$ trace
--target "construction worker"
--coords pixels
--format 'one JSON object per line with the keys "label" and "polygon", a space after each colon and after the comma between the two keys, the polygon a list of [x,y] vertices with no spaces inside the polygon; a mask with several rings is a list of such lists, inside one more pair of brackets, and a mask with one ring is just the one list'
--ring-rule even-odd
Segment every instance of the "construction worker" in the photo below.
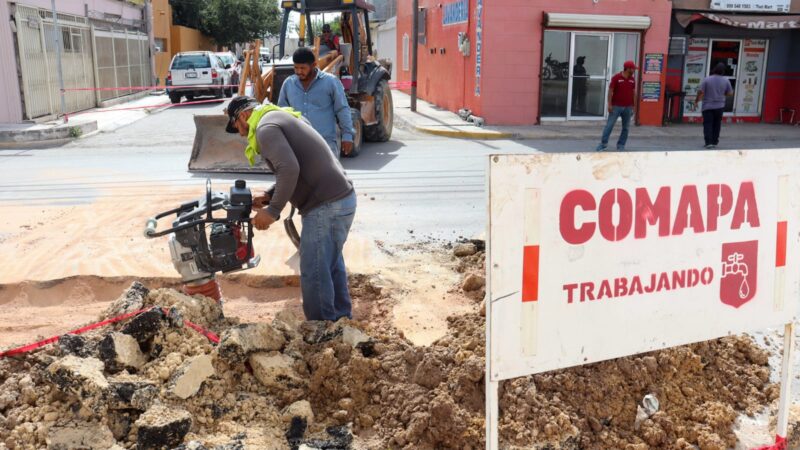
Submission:
{"label": "construction worker", "polygon": [[320,38],[320,46],[328,47],[326,49],[320,48],[320,56],[332,50],[340,51],[339,42],[339,37],[332,33],[330,24],[323,24],[322,28],[322,32]]}
{"label": "construction worker", "polygon": [[352,318],[352,309],[347,276],[342,250],[352,224],[356,208],[356,195],[351,181],[347,178],[339,161],[332,155],[326,142],[300,114],[290,108],[282,108],[272,104],[262,105],[253,97],[242,96],[232,99],[226,110],[229,120],[225,131],[247,137],[248,144],[245,153],[252,166],[258,153],[275,175],[276,181],[273,187],[262,195],[254,197],[254,207],[258,209],[252,223],[257,230],[265,230],[278,220],[288,201],[298,209],[302,218],[302,228],[300,240],[300,265],[303,308],[307,320],[337,320],[343,317]]}
{"label": "construction worker", "polygon": [[617,142],[617,150],[621,151],[625,150],[629,129],[630,120],[633,115],[636,93],[635,71],[638,69],[633,61],[626,61],[623,66],[623,71],[613,76],[610,82],[608,93],[608,110],[609,114],[607,123],[602,135],[601,142],[596,148],[596,151],[604,151],[607,147],[609,139],[617,118],[622,118],[622,130]]}
{"label": "construction worker", "polygon": [[289,106],[300,112],[322,136],[327,143],[334,155],[338,157],[340,152],[337,143],[337,120],[342,134],[342,151],[343,155],[349,155],[353,148],[353,139],[355,133],[352,122],[351,111],[341,81],[336,77],[317,68],[315,55],[310,48],[301,47],[294,52],[293,56],[294,70],[295,74],[287,78],[282,85],[277,105],[284,107]]}

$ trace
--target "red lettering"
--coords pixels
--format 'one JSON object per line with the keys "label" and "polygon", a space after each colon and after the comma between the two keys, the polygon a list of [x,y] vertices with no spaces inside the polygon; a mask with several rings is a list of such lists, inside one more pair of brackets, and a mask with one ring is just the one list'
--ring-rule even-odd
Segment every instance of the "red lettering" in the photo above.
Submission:
{"label": "red lettering", "polygon": [[687,287],[692,287],[696,286],[700,278],[699,270],[695,269],[691,269],[688,273]]}
{"label": "red lettering", "polygon": [[659,276],[658,284],[656,290],[657,291],[666,290],[670,290],[669,277],[667,273],[666,272],[662,272]]}
{"label": "red lettering", "polygon": [[758,213],[755,196],[754,187],[752,182],[743,182],[740,186],[731,226],[731,229],[739,229],[743,222],[748,222],[751,228],[759,227],[760,223]]}
{"label": "red lettering", "polygon": [[702,233],[704,229],[702,214],[696,186],[692,185],[687,185],[683,187],[679,201],[672,233],[672,235],[681,235],[686,228],[690,225],[694,229],[695,233]]}
{"label": "red lettering", "polygon": [[627,282],[627,278],[616,278],[615,281],[614,297],[618,297],[625,296],[628,292]]}
{"label": "red lettering", "polygon": [[645,292],[650,293],[651,293],[655,290],[656,284],[656,274],[654,273],[655,274],[651,274],[650,284],[645,288]]}
{"label": "red lettering", "polygon": [[707,285],[711,283],[713,279],[713,269],[710,267],[706,267],[701,271],[700,276],[700,281],[705,285]]}
{"label": "red lettering", "polygon": [[593,222],[587,222],[577,228],[575,222],[575,209],[579,207],[585,211],[592,211],[596,209],[596,204],[593,195],[585,190],[575,190],[566,194],[562,200],[559,219],[560,223],[559,225],[561,234],[564,240],[569,243],[575,245],[579,245],[588,241],[594,233],[596,224]]}
{"label": "red lettering", "polygon": [[590,282],[581,283],[581,302],[584,302],[587,297],[590,301],[595,299],[592,291],[593,291],[594,287],[594,283]]}
{"label": "red lettering", "polygon": [[668,236],[670,231],[670,188],[666,186],[659,189],[655,202],[651,202],[648,194],[646,188],[637,188],[635,193],[636,201],[636,218],[634,236],[638,239],[646,237],[647,229],[647,225],[655,225],[657,222],[659,226],[659,236]]}
{"label": "red lettering", "polygon": [[639,275],[635,275],[632,280],[631,285],[629,292],[632,296],[635,293],[639,294],[643,294],[643,288]]}
{"label": "red lettering", "polygon": [[709,232],[717,230],[718,218],[728,214],[733,206],[732,191],[729,186],[721,184],[713,184],[707,186],[707,224],[706,228]]}
{"label": "red lettering", "polygon": [[577,282],[572,284],[568,284],[563,286],[563,289],[567,291],[568,293],[568,304],[574,303],[573,302],[573,293],[574,291],[578,286]]}
{"label": "red lettering", "polygon": [[598,300],[603,298],[606,297],[611,298],[612,294],[610,284],[608,280],[603,280],[600,285],[600,286],[597,298]]}
{"label": "red lettering", "polygon": [[673,289],[677,288],[681,288],[685,287],[686,277],[686,273],[685,269],[680,271],[673,271],[672,276],[672,285]]}
{"label": "red lettering", "polygon": [[[621,189],[613,189],[606,192],[602,197],[600,201],[598,223],[600,232],[603,237],[610,241],[618,241],[624,239],[630,231],[632,226],[632,200],[629,194],[625,191]],[[614,225],[614,206],[616,205],[618,209],[618,223]]]}

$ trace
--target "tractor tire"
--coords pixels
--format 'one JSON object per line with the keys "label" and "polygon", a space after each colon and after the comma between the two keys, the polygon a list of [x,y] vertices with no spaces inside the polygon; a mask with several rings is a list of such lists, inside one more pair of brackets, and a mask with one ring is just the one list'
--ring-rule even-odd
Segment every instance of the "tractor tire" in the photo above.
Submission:
{"label": "tractor tire", "polygon": [[381,80],[374,93],[377,124],[364,127],[364,136],[367,141],[374,142],[387,142],[391,137],[393,126],[393,101],[391,92],[387,80]]}
{"label": "tractor tire", "polygon": [[340,150],[340,157],[347,157],[354,158],[358,156],[361,150],[364,140],[364,126],[359,111],[355,109],[351,109],[351,113],[354,131],[355,130],[353,142],[353,148],[349,155],[345,155],[343,151]]}
{"label": "tractor tire", "polygon": [[219,90],[215,91],[214,96],[214,98],[219,99],[224,97],[225,95],[225,88],[223,87],[222,86]]}
{"label": "tractor tire", "polygon": [[233,96],[233,87],[229,87],[225,89],[225,97],[230,98]]}
{"label": "tractor tire", "polygon": [[181,100],[181,95],[177,93],[170,93],[169,96],[169,98],[172,104],[179,104]]}

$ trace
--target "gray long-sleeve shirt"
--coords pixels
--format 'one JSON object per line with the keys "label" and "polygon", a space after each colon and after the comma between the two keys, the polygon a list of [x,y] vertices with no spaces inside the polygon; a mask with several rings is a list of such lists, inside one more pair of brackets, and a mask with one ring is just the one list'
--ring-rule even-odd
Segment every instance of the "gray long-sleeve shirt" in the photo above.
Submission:
{"label": "gray long-sleeve shirt", "polygon": [[272,111],[262,117],[256,129],[256,136],[261,156],[275,175],[276,181],[267,211],[276,221],[287,202],[291,202],[303,214],[320,205],[346,197],[353,189],[352,183],[347,177],[339,161],[334,157],[325,141],[311,126],[307,121],[295,117],[283,111]]}

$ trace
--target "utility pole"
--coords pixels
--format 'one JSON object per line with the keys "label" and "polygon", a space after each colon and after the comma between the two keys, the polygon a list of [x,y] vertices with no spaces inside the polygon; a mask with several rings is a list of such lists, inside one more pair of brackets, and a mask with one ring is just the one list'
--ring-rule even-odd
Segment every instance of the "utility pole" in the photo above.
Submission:
{"label": "utility pole", "polygon": [[61,113],[63,118],[66,114],[64,83],[62,67],[62,54],[61,50],[62,46],[62,40],[63,40],[60,27],[58,23],[57,13],[55,4],[55,0],[51,0],[51,6],[53,18],[56,52],[57,56],[58,74],[60,91]]}
{"label": "utility pole", "polygon": [[418,0],[412,0],[412,29],[411,68],[411,111],[416,113],[417,95],[417,75],[419,32],[419,4]]}

